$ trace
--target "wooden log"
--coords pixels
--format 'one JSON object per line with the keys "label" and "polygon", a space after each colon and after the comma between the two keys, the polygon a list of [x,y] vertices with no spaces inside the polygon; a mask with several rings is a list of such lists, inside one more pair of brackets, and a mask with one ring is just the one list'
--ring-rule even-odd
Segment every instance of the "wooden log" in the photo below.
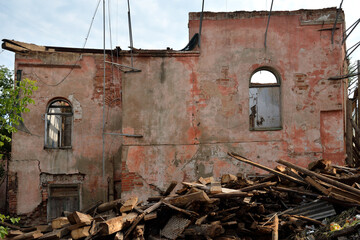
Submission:
{"label": "wooden log", "polygon": [[22,231],[18,230],[9,230],[7,236],[6,234],[6,238],[9,238],[24,234]]}
{"label": "wooden log", "polygon": [[221,180],[221,184],[226,184],[230,182],[236,181],[237,180],[237,176],[230,174],[224,174],[223,176],[222,174]]}
{"label": "wooden log", "polygon": [[92,227],[88,226],[85,226],[85,227],[77,229],[71,231],[71,237],[76,240],[77,239],[83,238],[88,236],[91,235],[90,228]]}
{"label": "wooden log", "polygon": [[67,217],[61,217],[54,219],[52,222],[52,228],[55,229],[59,229],[64,227],[65,226],[70,224],[69,219],[68,221]]}
{"label": "wooden log", "polygon": [[214,181],[214,178],[213,177],[209,177],[205,178],[201,177],[199,178],[199,182],[205,185],[206,185]]}
{"label": "wooden log", "polygon": [[39,225],[35,226],[37,228],[35,229],[43,233],[51,232],[53,230],[51,225]]}
{"label": "wooden log", "polygon": [[102,204],[97,207],[96,212],[101,213],[112,209],[122,204],[123,200],[119,199],[116,200],[108,202]]}
{"label": "wooden log", "polygon": [[294,217],[310,223],[322,226],[324,226],[324,224],[320,221],[304,216],[300,215],[291,215],[289,216]]}
{"label": "wooden log", "polygon": [[47,240],[60,239],[69,234],[70,232],[70,231],[66,226],[65,228],[57,229],[51,232],[49,232],[40,237],[39,240]]}
{"label": "wooden log", "polygon": [[331,179],[316,173],[304,168],[291,163],[284,160],[277,160],[277,162],[289,167],[294,168],[294,169],[307,175],[315,177],[325,182],[333,185],[337,187],[345,189],[356,194],[360,196],[360,190],[350,186],[337,181]]}
{"label": "wooden log", "polygon": [[121,230],[126,226],[130,225],[136,218],[139,215],[135,213],[129,213],[128,215],[116,217],[103,222],[99,223],[99,227],[102,234],[103,235],[109,235],[113,233],[117,232]]}
{"label": "wooden log", "polygon": [[274,218],[274,221],[272,235],[272,240],[278,240],[278,229],[279,221],[277,213]]}
{"label": "wooden log", "polygon": [[21,235],[16,236],[11,239],[15,240],[19,240],[32,239],[36,239],[42,236],[44,234],[39,231],[34,231],[26,233],[25,233]]}
{"label": "wooden log", "polygon": [[166,202],[165,200],[163,203],[163,204],[169,207],[170,208],[171,208],[184,214],[190,216],[198,216],[199,214],[195,212],[187,210],[182,209]]}
{"label": "wooden log", "polygon": [[76,211],[69,215],[68,216],[67,218],[71,224],[76,224],[83,223],[87,225],[90,225],[93,219],[90,215],[86,214]]}
{"label": "wooden log", "polygon": [[175,187],[176,187],[177,183],[176,181],[172,181],[166,190],[162,195],[165,196],[167,196],[172,192]]}
{"label": "wooden log", "polygon": [[305,179],[306,183],[307,182],[316,189],[322,193],[327,196],[327,195],[331,192],[316,181],[316,180],[308,176]]}
{"label": "wooden log", "polygon": [[98,206],[100,206],[103,202],[104,201],[100,200],[94,204],[87,207],[81,210],[80,212],[87,214],[92,214]]}
{"label": "wooden log", "polygon": [[228,155],[242,162],[247,163],[251,165],[267,171],[272,173],[280,177],[281,178],[294,182],[298,184],[305,185],[307,184],[305,182],[277,171],[262,165],[254,162],[238,155],[235,153],[228,153]]}
{"label": "wooden log", "polygon": [[180,207],[184,206],[193,201],[206,202],[211,203],[211,201],[210,199],[204,191],[201,191],[193,193],[190,194],[173,197],[169,199],[165,200],[167,202],[175,206]]}
{"label": "wooden log", "polygon": [[124,203],[120,209],[121,214],[122,213],[131,211],[136,205],[138,201],[138,197],[132,197],[130,198],[124,202]]}
{"label": "wooden log", "polygon": [[147,221],[152,220],[157,218],[157,212],[151,212],[153,213],[146,214],[144,217],[144,221]]}

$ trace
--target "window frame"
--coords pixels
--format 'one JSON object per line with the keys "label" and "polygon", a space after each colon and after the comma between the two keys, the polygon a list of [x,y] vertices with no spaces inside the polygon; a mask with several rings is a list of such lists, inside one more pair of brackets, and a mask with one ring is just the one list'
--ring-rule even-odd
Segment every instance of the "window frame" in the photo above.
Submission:
{"label": "window frame", "polygon": [[[74,115],[73,111],[73,107],[70,101],[66,99],[62,98],[54,98],[47,104],[45,116],[45,126],[44,145],[44,149],[72,149],[73,129]],[[71,117],[70,138],[70,145],[68,146],[54,147],[50,146],[47,144],[48,140],[48,116],[52,116],[51,115],[63,116],[67,116]],[[49,113],[50,108],[69,108],[71,109],[71,113]],[[61,101],[65,102],[70,105],[68,106],[51,106],[55,103]],[[61,142],[61,138],[60,136],[60,140]]]}
{"label": "window frame", "polygon": [[[266,66],[261,66],[263,67],[256,68],[252,73],[250,76],[249,81],[249,130],[252,131],[278,131],[283,129],[283,125],[282,116],[283,116],[282,111],[282,99],[281,82],[281,77],[278,71],[272,67]],[[279,126],[277,127],[252,127],[251,123],[250,114],[251,116],[250,95],[250,89],[252,89],[253,88],[278,88],[279,90]],[[253,76],[258,72],[263,70],[268,71],[274,75],[277,81],[276,83],[264,83],[266,84],[258,83],[252,83],[251,81]]]}

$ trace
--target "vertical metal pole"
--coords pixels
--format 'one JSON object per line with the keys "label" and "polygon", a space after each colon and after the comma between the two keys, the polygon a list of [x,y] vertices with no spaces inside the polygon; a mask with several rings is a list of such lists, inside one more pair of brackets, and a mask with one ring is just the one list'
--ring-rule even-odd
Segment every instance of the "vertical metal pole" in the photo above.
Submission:
{"label": "vertical metal pole", "polygon": [[127,0],[128,6],[128,17],[129,31],[130,45],[131,61],[131,67],[133,67],[133,45],[132,30],[131,22],[130,7],[129,0]]}
{"label": "vertical metal pole", "polygon": [[272,0],[270,10],[269,12],[267,24],[265,33],[264,46],[266,49],[267,45],[266,46],[267,39],[267,34],[270,20],[271,12],[272,12],[273,2],[275,0]]}
{"label": "vertical metal pole", "polygon": [[201,46],[201,39],[202,23],[203,18],[204,4],[204,0],[202,2],[202,9],[200,17],[199,30],[199,36],[198,45],[200,49]]}
{"label": "vertical metal pole", "polygon": [[[359,128],[360,123],[359,122],[360,119],[359,114],[360,96],[360,87],[359,89],[360,85],[360,60],[357,60],[357,72],[358,70],[357,83],[358,93],[356,101],[356,119],[353,120],[356,121],[356,124]],[[357,140],[359,140],[360,136],[357,134],[356,133]]]}
{"label": "vertical metal pole", "polygon": [[105,46],[106,48],[105,37],[105,28],[106,30],[105,21],[105,0],[103,0],[103,116],[102,135],[102,175],[103,183],[105,183],[105,93],[106,93],[105,89],[106,85],[105,87],[106,81],[105,83],[106,75],[106,53]]}
{"label": "vertical metal pole", "polygon": [[347,160],[347,164],[351,167],[355,166],[354,165],[353,154],[353,128],[351,123],[352,111],[352,104],[351,100],[346,97],[346,146]]}

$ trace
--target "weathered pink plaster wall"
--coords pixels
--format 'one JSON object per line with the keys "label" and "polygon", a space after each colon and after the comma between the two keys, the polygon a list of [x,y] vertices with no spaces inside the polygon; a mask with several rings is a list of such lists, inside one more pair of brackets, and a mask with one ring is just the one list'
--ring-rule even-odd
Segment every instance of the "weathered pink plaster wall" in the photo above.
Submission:
{"label": "weathered pink plaster wall", "polygon": [[[78,64],[80,68],[74,68],[69,76],[57,86],[48,86],[60,82],[71,69],[52,67],[34,67],[28,63],[67,64],[72,65],[79,57],[79,53],[51,52],[16,54],[16,69],[23,69],[23,76],[38,80],[39,90],[33,95],[37,105],[31,107],[30,113],[24,115],[24,122],[30,133],[18,132],[13,139],[13,161],[9,164],[12,172],[23,172],[23,163],[37,162],[38,166],[25,174],[18,174],[19,182],[38,178],[41,171],[52,174],[83,173],[85,177],[82,184],[82,206],[112,196],[125,198],[137,194],[143,201],[150,195],[158,195],[160,190],[165,190],[170,181],[193,181],[201,177],[213,176],[218,179],[223,173],[242,174],[262,173],[257,169],[229,158],[226,152],[233,151],[269,167],[274,167],[277,159],[284,159],[304,166],[314,160],[325,158],[341,164],[345,158],[344,143],[344,84],[340,81],[328,81],[328,77],[343,74],[344,49],[340,42],[345,24],[340,18],[333,45],[331,42],[331,31],[318,30],[332,27],[336,12],[336,8],[320,10],[301,10],[293,12],[273,12],[268,30],[267,47],[263,47],[267,16],[267,12],[204,13],[202,30],[201,47],[189,52],[166,50],[134,50],[134,66],[142,71],[127,73],[109,65],[106,70],[106,133],[141,134],[142,138],[125,137],[117,135],[105,135],[105,176],[102,176],[103,167],[102,156],[103,91],[102,78],[103,70],[101,54],[83,53]],[[276,131],[249,131],[249,81],[252,73],[258,68],[264,66],[271,67],[279,73],[281,80],[281,106],[282,128]],[[71,102],[75,111],[72,150],[44,150],[44,115],[48,102],[55,97],[65,97]],[[23,193],[18,193],[18,213],[26,212],[41,202],[41,187],[36,179],[32,187],[31,208],[19,207],[27,203]],[[189,30],[191,38],[199,29],[199,13],[190,13]],[[121,51],[114,61],[124,65],[130,65],[130,54],[126,51]]]}

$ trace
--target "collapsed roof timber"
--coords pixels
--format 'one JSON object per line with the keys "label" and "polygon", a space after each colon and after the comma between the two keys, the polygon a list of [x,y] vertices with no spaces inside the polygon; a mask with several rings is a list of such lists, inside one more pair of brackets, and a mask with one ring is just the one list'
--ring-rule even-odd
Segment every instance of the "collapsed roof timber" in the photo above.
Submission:
{"label": "collapsed roof timber", "polygon": [[[264,33],[268,12],[204,13],[201,37],[201,49],[197,46],[190,51],[132,49],[134,68],[142,71],[124,71],[116,66],[131,66],[130,52],[119,49],[105,51],[105,62],[102,50],[41,46],[10,40],[3,40],[3,48],[15,52],[15,67],[18,79],[27,77],[38,81],[39,90],[33,96],[36,103],[24,117],[24,124],[30,133],[20,132],[14,134],[12,159],[9,163],[9,211],[14,214],[27,214],[31,219],[31,213],[43,209],[41,219],[45,221],[57,217],[64,210],[72,211],[90,205],[96,201],[121,198],[126,199],[137,194],[141,201],[164,190],[171,181],[192,181],[201,177],[212,176],[219,179],[223,174],[252,173],[260,171],[229,158],[226,153],[233,151],[270,167],[275,167],[277,159],[283,159],[303,166],[315,160],[329,159],[335,164],[343,164],[346,157],[345,143],[346,81],[327,81],[329,77],[347,74],[347,64],[343,61],[346,47],[341,43],[345,26],[343,13],[338,17],[334,34],[334,43],[331,43],[332,31],[337,13],[336,7],[326,9],[273,12],[267,35],[267,44],[264,48]],[[189,37],[198,33],[200,13],[189,13]],[[254,80],[252,76],[267,73],[275,77],[272,82]],[[69,189],[72,194],[70,198],[65,196]],[[63,209],[53,208],[63,204]]]}

